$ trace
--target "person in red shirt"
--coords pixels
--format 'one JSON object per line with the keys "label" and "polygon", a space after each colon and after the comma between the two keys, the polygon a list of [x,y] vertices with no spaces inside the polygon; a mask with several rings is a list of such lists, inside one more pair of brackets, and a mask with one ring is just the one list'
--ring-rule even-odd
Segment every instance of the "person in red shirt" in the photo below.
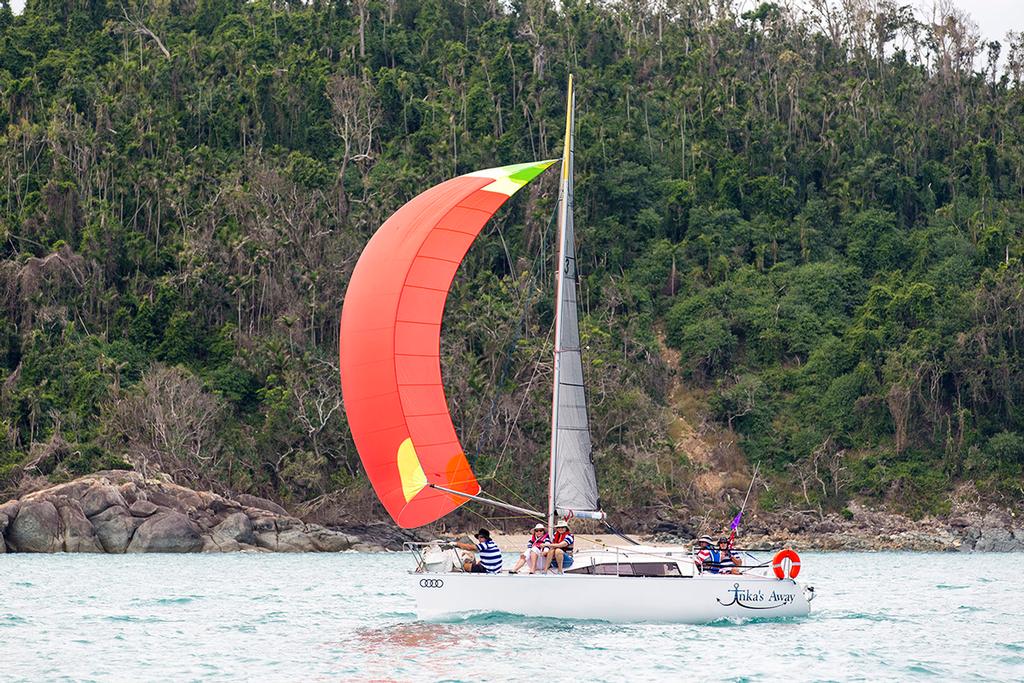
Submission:
{"label": "person in red shirt", "polygon": [[560,520],[555,526],[554,536],[550,540],[545,551],[544,571],[547,572],[553,563],[557,565],[557,573],[562,574],[563,570],[571,567],[573,563],[574,537],[566,520]]}
{"label": "person in red shirt", "polygon": [[698,570],[703,571],[710,568],[713,561],[712,546],[715,542],[710,536],[704,535],[697,540],[698,550],[695,554],[694,560]]}

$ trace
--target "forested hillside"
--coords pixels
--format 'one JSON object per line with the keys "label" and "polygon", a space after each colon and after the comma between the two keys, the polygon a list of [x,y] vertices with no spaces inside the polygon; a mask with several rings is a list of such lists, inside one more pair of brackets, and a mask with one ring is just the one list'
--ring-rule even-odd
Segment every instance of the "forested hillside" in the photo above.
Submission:
{"label": "forested hillside", "polygon": [[[812,0],[797,14],[769,2],[742,13],[724,0],[625,1],[363,0],[348,2],[30,0],[20,17],[0,0],[0,487],[11,492],[26,477],[62,478],[118,465],[168,473],[181,483],[268,495],[294,506],[338,505],[354,514],[375,515],[341,409],[337,359],[339,315],[346,283],[362,245],[392,211],[423,189],[461,172],[559,155],[567,75],[578,79],[577,222],[583,332],[600,485],[610,510],[680,506],[701,495],[693,483],[703,467],[669,434],[676,381],[715,428],[734,434],[745,457],[770,473],[761,506],[841,507],[856,496],[918,512],[944,510],[946,494],[965,481],[996,500],[1024,496],[1024,97],[1024,44],[1019,33],[1001,43],[981,41],[967,16],[937,10],[923,16],[893,2]],[[448,399],[467,452],[487,490],[538,505],[545,489],[549,415],[553,178],[544,178],[503,210],[471,251],[449,298],[442,346]]]}

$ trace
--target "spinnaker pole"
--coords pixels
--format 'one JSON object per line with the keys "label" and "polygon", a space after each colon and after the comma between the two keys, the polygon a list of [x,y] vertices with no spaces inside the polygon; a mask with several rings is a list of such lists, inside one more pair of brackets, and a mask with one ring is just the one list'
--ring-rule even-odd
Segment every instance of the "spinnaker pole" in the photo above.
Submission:
{"label": "spinnaker pole", "polygon": [[556,286],[555,329],[553,363],[553,390],[551,430],[551,447],[549,472],[548,521],[548,534],[554,533],[555,514],[556,464],[558,433],[558,414],[560,385],[559,376],[562,345],[562,332],[560,322],[563,295],[565,268],[566,240],[566,225],[571,202],[570,194],[572,186],[574,106],[573,78],[570,73],[568,83],[566,123],[559,192],[558,233],[559,237],[558,264]]}
{"label": "spinnaker pole", "polygon": [[427,484],[428,487],[437,490],[460,497],[489,505],[495,507],[515,512],[538,519],[543,519],[543,513],[534,510],[513,505],[492,499],[477,495],[472,495],[435,484]]}

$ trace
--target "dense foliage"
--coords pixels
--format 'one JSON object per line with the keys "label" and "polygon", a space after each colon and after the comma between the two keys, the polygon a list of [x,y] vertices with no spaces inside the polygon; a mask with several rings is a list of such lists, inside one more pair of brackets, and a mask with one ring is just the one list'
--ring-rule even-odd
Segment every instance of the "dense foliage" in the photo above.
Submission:
{"label": "dense foliage", "polygon": [[[925,20],[893,2],[812,0],[801,14],[767,3],[742,15],[724,0],[664,0],[657,2],[370,0],[311,3],[227,0],[30,2],[18,17],[0,0],[0,478],[10,486],[26,472],[60,477],[125,463],[214,487],[275,495],[292,502],[362,504],[367,494],[340,406],[336,354],[340,301],[360,247],[383,219],[417,192],[458,172],[558,155],[567,73],[579,80],[577,226],[593,426],[603,492],[611,509],[676,504],[692,493],[696,463],[667,435],[671,369],[779,483],[761,502],[841,506],[851,494],[889,499],[915,509],[941,509],[943,494],[971,479],[988,495],[1019,495],[1024,456],[1023,98],[1024,43],[981,43],[965,17],[937,10]],[[550,368],[552,179],[543,179],[502,213],[471,253],[449,300],[443,347],[448,396],[465,446],[489,491],[536,504],[544,497]],[[667,368],[663,342],[680,351],[679,368]]]}

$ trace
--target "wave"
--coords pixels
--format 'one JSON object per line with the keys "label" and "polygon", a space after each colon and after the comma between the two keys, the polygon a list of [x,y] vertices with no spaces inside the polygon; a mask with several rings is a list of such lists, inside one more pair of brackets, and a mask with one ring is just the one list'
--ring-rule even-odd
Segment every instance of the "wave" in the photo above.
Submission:
{"label": "wave", "polygon": [[200,596],[182,596],[184,597],[168,598],[159,598],[152,601],[151,604],[160,605],[170,605],[187,604],[203,598]]}
{"label": "wave", "polygon": [[809,620],[813,620],[815,615],[813,614],[806,616],[782,616],[734,617],[723,617],[703,625],[716,628],[742,626],[754,624],[775,623],[792,623],[805,622]]}
{"label": "wave", "polygon": [[154,616],[148,616],[142,617],[131,615],[109,615],[101,618],[106,621],[132,623],[164,623],[168,620]]}
{"label": "wave", "polygon": [[608,624],[607,620],[593,619],[566,619],[551,617],[526,616],[500,611],[471,612],[464,615],[448,615],[427,621],[427,623],[452,624],[497,625],[522,625],[541,630],[570,631],[577,625],[596,624]]}

